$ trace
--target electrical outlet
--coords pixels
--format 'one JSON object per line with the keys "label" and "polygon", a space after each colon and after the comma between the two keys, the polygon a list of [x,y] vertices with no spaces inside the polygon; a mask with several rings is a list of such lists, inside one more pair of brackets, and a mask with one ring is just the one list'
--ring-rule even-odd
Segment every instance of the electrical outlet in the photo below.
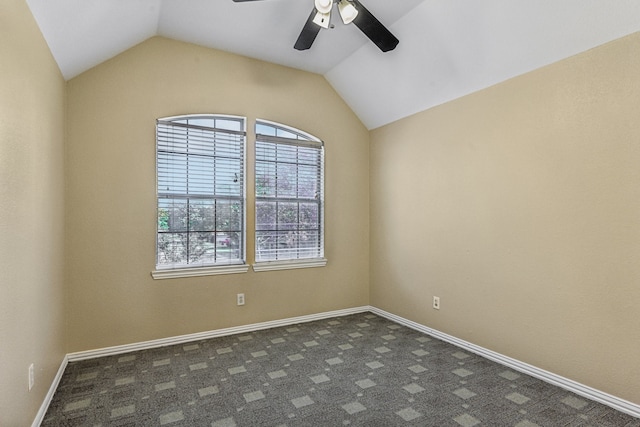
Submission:
{"label": "electrical outlet", "polygon": [[28,372],[28,388],[30,392],[33,387],[35,382],[35,372],[34,365],[33,363],[29,365]]}
{"label": "electrical outlet", "polygon": [[237,305],[240,306],[245,305],[245,296],[243,293],[239,293],[238,295],[237,293]]}
{"label": "electrical outlet", "polygon": [[440,308],[440,298],[436,296],[434,296],[433,299],[433,308],[439,310]]}

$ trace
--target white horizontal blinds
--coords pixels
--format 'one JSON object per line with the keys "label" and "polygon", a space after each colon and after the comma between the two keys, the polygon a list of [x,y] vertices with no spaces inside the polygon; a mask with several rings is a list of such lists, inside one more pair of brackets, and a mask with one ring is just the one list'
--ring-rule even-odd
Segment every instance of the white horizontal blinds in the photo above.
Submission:
{"label": "white horizontal blinds", "polygon": [[324,149],[321,141],[300,131],[269,123],[257,121],[256,129],[256,262],[267,261],[319,258],[324,257],[323,214]]}
{"label": "white horizontal blinds", "polygon": [[157,181],[158,211],[157,268],[167,268],[192,267],[202,265],[233,264],[244,262],[244,147],[245,140],[244,119],[219,116],[189,116],[157,121],[156,135],[157,145]]}

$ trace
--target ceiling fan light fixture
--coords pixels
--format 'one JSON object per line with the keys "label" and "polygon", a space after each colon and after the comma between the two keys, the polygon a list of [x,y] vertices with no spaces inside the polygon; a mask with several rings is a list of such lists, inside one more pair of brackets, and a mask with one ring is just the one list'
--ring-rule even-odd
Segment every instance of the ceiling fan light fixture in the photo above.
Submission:
{"label": "ceiling fan light fixture", "polygon": [[356,18],[358,14],[358,10],[355,8],[354,4],[347,0],[339,0],[338,7],[340,15],[344,24],[348,24],[352,22]]}
{"label": "ceiling fan light fixture", "polygon": [[330,13],[323,13],[319,11],[318,11],[315,16],[313,20],[314,23],[321,27],[326,29],[329,28],[330,20]]}
{"label": "ceiling fan light fixture", "polygon": [[317,12],[313,20],[314,23],[319,26],[326,29],[329,28],[330,22],[330,17],[331,11],[333,4],[333,0],[314,0],[315,8]]}

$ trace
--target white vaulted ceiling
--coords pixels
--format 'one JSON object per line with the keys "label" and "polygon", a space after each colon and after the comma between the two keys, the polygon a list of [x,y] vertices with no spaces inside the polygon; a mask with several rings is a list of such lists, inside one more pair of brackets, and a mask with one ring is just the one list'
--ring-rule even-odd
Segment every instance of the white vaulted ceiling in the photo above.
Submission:
{"label": "white vaulted ceiling", "polygon": [[336,15],[332,20],[336,28],[321,31],[311,49],[303,52],[293,50],[293,45],[313,6],[313,0],[270,0],[236,3],[231,0],[26,0],[65,78],[69,79],[151,37],[158,35],[322,74],[350,106],[368,128],[372,129],[495,84],[640,30],[640,0],[360,0],[401,41],[394,51],[382,53],[353,25],[344,26]]}

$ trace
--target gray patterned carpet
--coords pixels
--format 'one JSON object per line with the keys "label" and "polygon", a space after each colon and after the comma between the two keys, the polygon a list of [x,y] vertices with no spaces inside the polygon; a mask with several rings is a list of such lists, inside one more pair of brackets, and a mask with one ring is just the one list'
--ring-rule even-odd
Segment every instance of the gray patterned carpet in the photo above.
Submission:
{"label": "gray patterned carpet", "polygon": [[531,427],[562,426],[640,426],[640,420],[514,371],[456,347],[369,313],[364,313],[291,326],[96,359],[69,363],[41,426],[197,426],[220,427],[245,426],[452,426],[456,427],[489,426]]}

